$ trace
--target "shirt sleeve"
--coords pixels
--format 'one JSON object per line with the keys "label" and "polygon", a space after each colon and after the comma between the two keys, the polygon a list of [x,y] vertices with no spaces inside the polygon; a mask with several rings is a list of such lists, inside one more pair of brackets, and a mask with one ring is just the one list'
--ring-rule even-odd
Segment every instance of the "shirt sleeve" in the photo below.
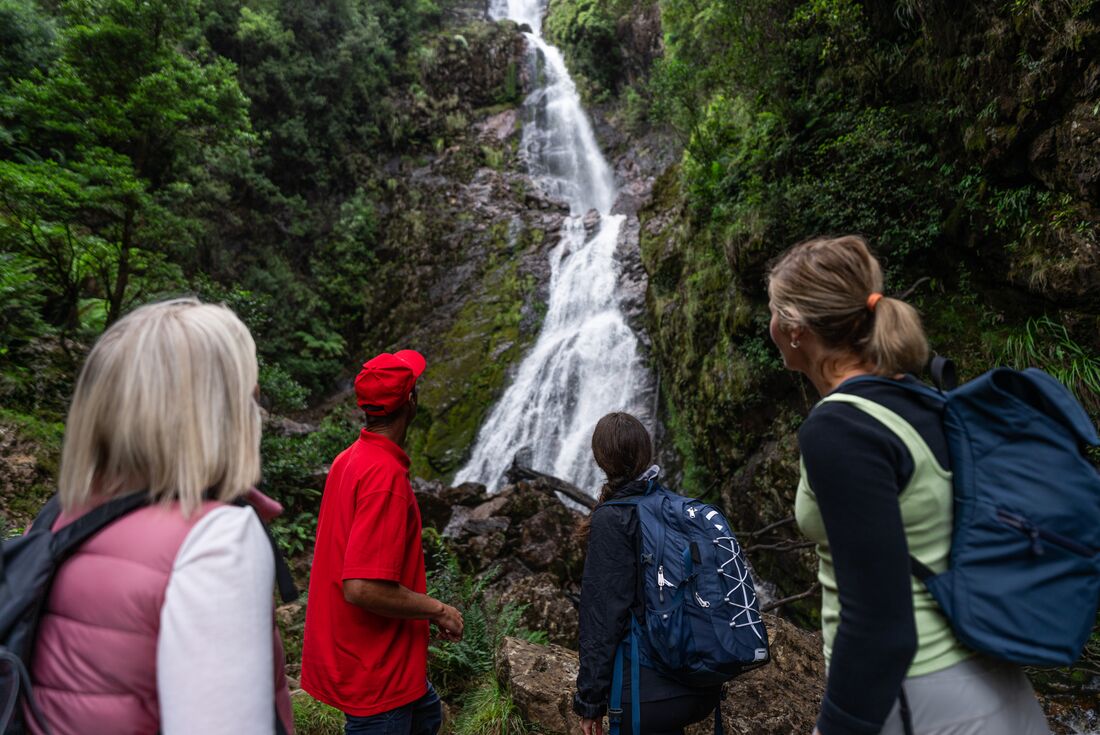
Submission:
{"label": "shirt sleeve", "polygon": [[635,516],[633,510],[616,507],[609,507],[593,512],[588,546],[582,580],[579,624],[579,669],[573,710],[582,717],[597,718],[606,711],[611,685],[611,677],[616,649],[626,634],[637,585],[636,573],[635,542],[627,521]]}
{"label": "shirt sleeve", "polygon": [[404,540],[408,534],[409,514],[409,500],[397,487],[365,490],[361,484],[356,500],[355,514],[349,534],[344,560],[342,579],[374,579],[401,582],[404,559]]}
{"label": "shirt sleeve", "polygon": [[209,735],[252,733],[268,735],[275,730],[272,597],[274,564],[271,545],[253,509],[228,505],[211,511],[195,525],[182,544],[172,571],[161,613],[157,652],[157,678],[162,734],[202,733]]}
{"label": "shirt sleeve", "polygon": [[815,410],[800,429],[799,442],[808,477],[822,516],[835,569],[840,605],[840,615],[818,727],[823,735],[878,734],[896,699],[917,645],[912,599],[909,555],[899,503],[899,464],[912,461],[902,443],[880,423],[854,406],[827,404]]}

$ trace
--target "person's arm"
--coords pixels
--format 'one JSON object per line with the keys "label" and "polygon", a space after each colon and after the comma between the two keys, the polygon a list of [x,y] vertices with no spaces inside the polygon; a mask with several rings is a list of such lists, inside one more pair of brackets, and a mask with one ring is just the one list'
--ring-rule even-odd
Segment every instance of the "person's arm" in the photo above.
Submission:
{"label": "person's arm", "polygon": [[161,611],[156,655],[157,685],[162,734],[167,735],[201,733],[212,735],[250,733],[269,735],[274,731],[274,677],[272,592],[274,575],[272,548],[255,512],[249,507],[224,506],[211,511],[194,526],[181,546],[172,570]]}
{"label": "person's arm", "polygon": [[917,646],[908,551],[899,504],[899,466],[912,466],[907,450],[892,432],[854,406],[826,404],[816,409],[800,430],[799,442],[808,477],[822,516],[835,569],[841,612],[817,728],[822,735],[878,734],[897,697]]}
{"label": "person's arm", "polygon": [[374,614],[394,618],[427,620],[437,625],[444,639],[459,640],[463,631],[463,619],[458,610],[425,594],[413,591],[401,584],[403,567],[407,550],[406,543],[420,543],[419,535],[410,542],[410,495],[401,488],[361,489],[357,492],[355,513],[345,553],[342,578],[344,600]]}
{"label": "person's arm", "polygon": [[406,619],[425,619],[437,625],[443,637],[450,640],[460,640],[463,629],[463,618],[456,609],[427,595],[414,592],[394,581],[370,579],[344,579],[343,584],[344,599],[350,603],[380,616]]}
{"label": "person's arm", "polygon": [[636,592],[636,576],[635,541],[630,532],[634,510],[613,505],[593,512],[582,581],[579,622],[579,669],[573,707],[576,714],[588,720],[599,719],[606,712],[611,686],[611,677],[616,649],[628,630],[630,611]]}

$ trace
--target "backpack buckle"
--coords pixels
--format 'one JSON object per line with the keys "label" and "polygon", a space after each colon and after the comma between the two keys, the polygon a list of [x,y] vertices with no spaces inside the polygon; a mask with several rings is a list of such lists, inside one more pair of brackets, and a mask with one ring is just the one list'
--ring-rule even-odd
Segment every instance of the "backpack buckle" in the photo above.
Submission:
{"label": "backpack buckle", "polygon": [[621,708],[617,709],[609,707],[608,712],[608,718],[610,722],[620,722],[622,719],[623,710]]}

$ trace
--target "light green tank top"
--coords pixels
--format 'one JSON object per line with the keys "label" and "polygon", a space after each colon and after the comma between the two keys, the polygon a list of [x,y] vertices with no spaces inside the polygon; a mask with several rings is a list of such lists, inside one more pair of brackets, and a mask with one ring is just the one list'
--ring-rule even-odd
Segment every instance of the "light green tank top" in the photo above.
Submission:
{"label": "light green tank top", "polygon": [[[852,394],[832,393],[820,402],[844,402],[859,408],[883,424],[902,441],[912,456],[915,469],[909,483],[899,496],[900,509],[910,554],[937,573],[947,569],[953,522],[953,505],[951,473],[940,466],[932,452],[916,430],[896,413],[875,402]],[[924,586],[915,576],[910,576],[918,646],[907,676],[917,676],[943,670],[973,654],[956,640],[944,615]],[[804,535],[815,543],[819,561],[818,577],[822,590],[822,625],[825,659],[829,663],[841,612],[834,568],[824,524],[803,463],[795,506],[795,519]]]}

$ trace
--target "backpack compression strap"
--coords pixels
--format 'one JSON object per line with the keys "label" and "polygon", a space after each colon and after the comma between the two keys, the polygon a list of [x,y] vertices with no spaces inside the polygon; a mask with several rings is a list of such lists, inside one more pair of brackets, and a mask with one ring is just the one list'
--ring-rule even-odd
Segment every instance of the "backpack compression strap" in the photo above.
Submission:
{"label": "backpack compression strap", "polygon": [[632,720],[632,735],[640,735],[640,691],[639,628],[636,620],[631,614],[631,629],[617,649],[614,664],[609,706],[609,735],[620,735],[622,710],[623,660],[624,650],[629,640],[631,655],[631,682],[632,700],[631,704]]}

